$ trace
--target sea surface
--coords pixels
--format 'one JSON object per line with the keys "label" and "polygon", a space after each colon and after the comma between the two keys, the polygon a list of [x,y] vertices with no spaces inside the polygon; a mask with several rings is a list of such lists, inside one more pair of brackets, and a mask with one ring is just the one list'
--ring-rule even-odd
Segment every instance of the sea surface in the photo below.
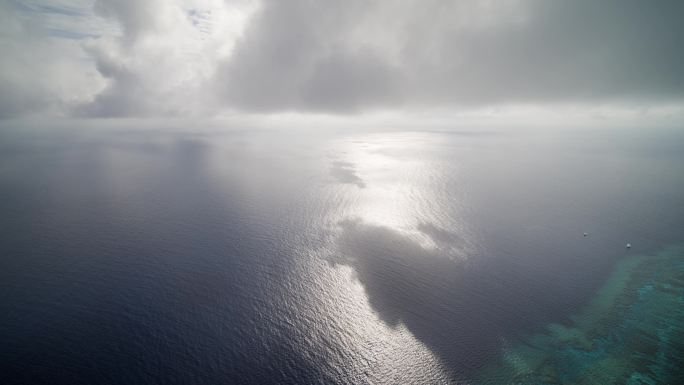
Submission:
{"label": "sea surface", "polygon": [[180,125],[127,121],[6,122],[0,124],[0,384],[674,384],[684,376],[684,128],[424,127],[296,127],[205,124]]}

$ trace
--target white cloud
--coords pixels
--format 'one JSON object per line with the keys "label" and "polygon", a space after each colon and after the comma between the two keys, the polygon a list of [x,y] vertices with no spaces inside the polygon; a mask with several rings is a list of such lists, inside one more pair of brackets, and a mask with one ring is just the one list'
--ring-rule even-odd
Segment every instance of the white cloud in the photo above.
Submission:
{"label": "white cloud", "polygon": [[0,117],[49,114],[100,116],[123,116],[182,115],[205,112],[216,109],[211,92],[207,92],[217,63],[229,55],[249,16],[256,8],[256,3],[246,0],[227,2],[220,0],[135,1],[131,0],[63,1],[59,3],[40,1],[19,2],[0,0],[0,42],[3,52],[0,62]]}
{"label": "white cloud", "polygon": [[205,113],[214,108],[211,93],[204,92],[214,72],[216,64],[230,53],[245,24],[253,5],[248,2],[227,4],[219,0],[155,1],[141,2],[135,1],[99,0],[94,7],[99,14],[117,20],[122,28],[122,36],[101,38],[88,47],[88,51],[95,60],[100,73],[109,80],[109,85],[93,102],[81,110],[88,115],[105,116],[155,115],[181,115]]}
{"label": "white cloud", "polygon": [[91,59],[82,51],[80,41],[74,39],[54,36],[57,30],[55,19],[44,12],[39,8],[30,8],[36,4],[29,2],[23,4],[25,9],[19,9],[14,3],[7,1],[0,1],[0,89],[0,118],[43,114],[64,115],[69,106],[87,102],[102,89],[104,83],[95,69]]}

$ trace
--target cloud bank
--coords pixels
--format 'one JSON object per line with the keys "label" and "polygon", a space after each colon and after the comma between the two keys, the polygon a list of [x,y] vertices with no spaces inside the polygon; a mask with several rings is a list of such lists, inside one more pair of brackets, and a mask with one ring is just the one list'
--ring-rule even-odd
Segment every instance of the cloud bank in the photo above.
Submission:
{"label": "cloud bank", "polygon": [[364,111],[421,108],[473,108],[517,104],[533,105],[602,103],[643,105],[681,104],[684,94],[684,22],[684,3],[680,1],[606,0],[467,0],[459,1],[435,0],[263,1],[179,0],[170,1],[66,0],[54,2],[0,0],[0,40],[3,52],[0,62],[0,117],[45,114],[69,116],[204,116],[229,111],[257,113],[288,112],[350,114]]}

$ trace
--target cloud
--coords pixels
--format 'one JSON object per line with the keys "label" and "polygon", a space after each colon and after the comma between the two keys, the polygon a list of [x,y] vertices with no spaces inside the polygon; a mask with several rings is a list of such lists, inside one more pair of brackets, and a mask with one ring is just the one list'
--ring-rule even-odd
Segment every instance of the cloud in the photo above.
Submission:
{"label": "cloud", "polygon": [[634,0],[573,1],[509,0],[500,1],[472,0],[453,2],[436,0],[320,2],[301,0],[286,2],[266,0],[230,59],[223,64],[219,78],[225,103],[246,109],[346,112],[352,110],[403,106],[475,106],[512,103],[573,103],[680,100],[684,94],[684,55],[678,47],[684,40],[684,27],[678,18],[684,11],[684,3],[677,1],[650,3]]}
{"label": "cloud", "polygon": [[0,117],[15,117],[30,114],[111,117],[150,116],[188,116],[213,113],[218,108],[212,102],[211,81],[216,65],[229,54],[254,5],[251,0],[176,0],[172,1],[64,0],[55,3],[43,0],[16,1],[0,0],[0,37],[4,53],[0,57]]}
{"label": "cloud", "polygon": [[[163,1],[159,0],[139,1],[98,0],[93,8],[102,16],[116,20],[122,28],[121,36],[101,38],[86,47],[96,63],[99,73],[108,80],[109,86],[90,103],[79,109],[79,113],[91,116],[159,116],[205,114],[216,108],[212,103],[212,93],[204,91],[211,86],[209,82],[217,62],[229,52],[241,28],[246,11],[237,11],[218,0]],[[232,6],[247,8],[245,4]]]}
{"label": "cloud", "polygon": [[104,116],[209,116],[226,111],[264,113],[282,112],[352,114],[371,110],[470,109],[508,105],[592,105],[598,103],[644,107],[681,104],[684,94],[684,56],[680,47],[684,39],[684,26],[678,18],[684,11],[684,2],[673,0],[650,2],[635,0],[464,0],[456,2],[443,0],[352,0],[346,1],[210,0],[136,1],[94,0],[26,1],[0,0],[0,37],[3,53],[0,59],[0,118],[33,114]]}
{"label": "cloud", "polygon": [[[18,3],[7,1],[0,1],[0,80],[0,119],[47,113],[63,116],[68,106],[89,101],[104,85],[88,58],[83,52],[78,41],[71,38],[74,34],[56,37],[66,27],[61,17],[50,17],[56,15],[63,16],[70,9],[56,6],[47,10],[35,6],[32,2]],[[68,17],[79,21],[86,17],[78,14]],[[75,35],[79,30],[72,23],[71,29]]]}

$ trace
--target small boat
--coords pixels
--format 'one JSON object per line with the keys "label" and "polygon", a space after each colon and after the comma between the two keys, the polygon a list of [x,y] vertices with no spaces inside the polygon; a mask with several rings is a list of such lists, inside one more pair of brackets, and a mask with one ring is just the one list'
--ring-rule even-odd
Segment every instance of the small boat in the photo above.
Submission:
{"label": "small boat", "polygon": [[630,249],[631,248],[631,244],[629,243],[627,243],[626,246],[627,249]]}
{"label": "small boat", "polygon": [[588,235],[587,231],[586,233],[585,231],[583,234],[584,237],[587,237]]}

